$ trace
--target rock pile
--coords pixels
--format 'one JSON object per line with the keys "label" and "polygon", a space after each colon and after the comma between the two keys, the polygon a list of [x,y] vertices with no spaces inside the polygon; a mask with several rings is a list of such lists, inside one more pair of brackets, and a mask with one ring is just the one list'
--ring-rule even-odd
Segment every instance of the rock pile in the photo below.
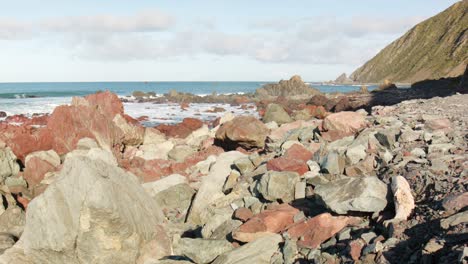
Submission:
{"label": "rock pile", "polygon": [[[178,125],[144,128],[125,115],[121,103],[107,92],[75,99],[71,105],[57,108],[42,126],[0,124],[0,238],[0,263],[237,263],[340,263],[355,262],[384,263],[421,262],[454,263],[466,257],[467,207],[467,116],[466,95],[455,95],[450,97],[408,101],[389,107],[375,106],[370,114],[362,110],[355,112],[325,113],[321,120],[310,115],[303,119],[294,119],[282,105],[270,105],[263,122],[254,117],[225,115],[213,129],[197,119],[188,119]],[[315,96],[311,100],[318,106],[327,101]]]}

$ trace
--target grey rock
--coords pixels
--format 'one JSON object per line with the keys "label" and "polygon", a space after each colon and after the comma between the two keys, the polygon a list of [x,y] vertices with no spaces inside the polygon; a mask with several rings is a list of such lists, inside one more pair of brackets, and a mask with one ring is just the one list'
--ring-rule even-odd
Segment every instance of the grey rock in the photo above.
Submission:
{"label": "grey rock", "polygon": [[294,264],[296,259],[296,255],[298,250],[296,241],[293,241],[289,239],[285,239],[285,241],[284,245],[282,249],[284,264]]}
{"label": "grey rock", "polygon": [[17,159],[16,157],[9,147],[5,147],[7,148],[0,148],[0,183],[8,177],[13,176],[18,174],[20,170],[19,164],[17,163]]}
{"label": "grey rock", "polygon": [[296,183],[300,180],[299,174],[295,172],[282,172],[270,171],[263,175],[257,186],[257,190],[262,194],[263,198],[270,201],[275,201],[280,200],[284,202],[289,202],[295,199],[295,187]]}
{"label": "grey rock", "polygon": [[187,183],[183,183],[167,188],[167,189],[157,193],[153,198],[160,207],[163,208],[175,210],[184,215],[186,214],[190,206],[193,196],[195,192]]}
{"label": "grey rock", "polygon": [[253,263],[260,264],[270,264],[271,257],[279,250],[279,245],[283,240],[281,235],[275,234],[270,234],[272,235],[267,235],[233,250],[218,257],[212,264],[249,264]]}
{"label": "grey rock", "polygon": [[317,185],[314,191],[317,196],[322,200],[325,205],[333,211],[339,214],[345,214],[349,211],[368,212],[379,212],[383,210],[387,204],[387,185],[381,181],[376,177],[362,177],[360,178],[342,178],[325,184]]}
{"label": "grey rock", "polygon": [[440,223],[442,228],[447,229],[448,229],[453,226],[455,226],[462,223],[467,223],[468,221],[468,211],[464,211],[453,215],[445,219],[442,219]]}
{"label": "grey rock", "polygon": [[353,165],[359,162],[360,161],[365,159],[367,155],[366,151],[367,149],[366,145],[357,144],[353,144],[347,149],[346,154],[346,158],[348,162],[348,164]]}
{"label": "grey rock", "polygon": [[268,123],[273,121],[280,125],[287,123],[293,122],[293,120],[289,115],[284,109],[283,107],[277,104],[272,103],[267,106],[265,114],[263,118],[263,123]]}
{"label": "grey rock", "polygon": [[227,178],[227,179],[223,187],[223,193],[227,194],[228,193],[235,187],[237,183],[240,176],[241,176],[240,172],[236,170],[232,170]]}
{"label": "grey rock", "polygon": [[367,243],[365,244],[369,244],[373,239],[377,237],[377,235],[373,232],[366,232],[368,233],[363,233],[361,236],[361,238]]}
{"label": "grey rock", "polygon": [[182,162],[189,156],[195,152],[195,150],[191,147],[187,145],[178,145],[168,152],[168,158],[169,158],[176,161],[177,162]]}
{"label": "grey rock", "polygon": [[306,182],[297,182],[295,186],[295,199],[304,199],[306,195],[306,190],[305,192],[306,186]]}
{"label": "grey rock", "polygon": [[328,153],[324,158],[321,164],[321,168],[323,172],[334,175],[339,175],[343,174],[345,167],[345,157],[341,155],[337,152],[333,151],[333,152]]}
{"label": "grey rock", "polygon": [[[17,250],[24,250],[25,255],[37,263],[132,263],[146,259],[162,257],[171,253],[171,245],[169,240],[161,226],[163,219],[162,212],[140,185],[138,179],[134,176],[113,165],[96,158],[92,158],[82,155],[68,155],[63,167],[57,180],[47,187],[45,192],[34,199],[28,206],[24,231],[18,243],[13,247]],[[4,259],[8,259],[14,251],[7,250]],[[101,155],[106,156],[107,152],[101,150]]]}
{"label": "grey rock", "polygon": [[176,253],[188,257],[196,263],[209,263],[213,261],[218,256],[232,250],[233,246],[226,240],[213,240],[201,239],[181,238],[176,248]]}
{"label": "grey rock", "polygon": [[239,159],[234,162],[234,164],[239,171],[242,175],[248,172],[250,172],[254,170],[255,169],[254,165],[250,159],[249,157],[242,157],[244,158]]}
{"label": "grey rock", "polygon": [[399,132],[398,130],[394,129],[384,129],[386,130],[382,130],[376,133],[375,136],[381,145],[389,149],[393,149],[395,144],[397,135]]}
{"label": "grey rock", "polygon": [[0,233],[0,255],[4,253],[5,251],[6,250],[12,247],[15,243],[15,237],[7,233]]}
{"label": "grey rock", "polygon": [[419,158],[423,158],[426,157],[426,154],[424,150],[420,148],[414,148],[411,152],[412,155]]}

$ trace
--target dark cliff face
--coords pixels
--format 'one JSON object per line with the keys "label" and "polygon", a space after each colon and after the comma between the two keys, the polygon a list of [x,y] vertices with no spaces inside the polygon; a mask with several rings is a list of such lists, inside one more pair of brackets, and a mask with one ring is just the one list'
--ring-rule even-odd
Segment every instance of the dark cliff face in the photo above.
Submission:
{"label": "dark cliff face", "polygon": [[468,0],[463,0],[453,5],[449,8],[435,16],[417,25],[401,37],[386,47],[373,58],[354,72],[350,77],[357,82],[382,82],[387,79],[393,82],[413,83],[419,81],[427,79],[436,79],[444,77],[455,77],[463,74],[468,62]]}

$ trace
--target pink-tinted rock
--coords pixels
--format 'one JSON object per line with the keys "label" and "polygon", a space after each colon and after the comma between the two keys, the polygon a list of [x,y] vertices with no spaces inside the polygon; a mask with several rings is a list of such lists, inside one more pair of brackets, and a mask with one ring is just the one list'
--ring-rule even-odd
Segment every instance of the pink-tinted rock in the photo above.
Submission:
{"label": "pink-tinted rock", "polygon": [[185,118],[181,123],[174,125],[167,125],[165,124],[157,126],[156,128],[167,136],[170,137],[181,138],[185,138],[189,135],[194,131],[202,127],[204,123],[200,120],[195,118]]}
{"label": "pink-tinted rock", "polygon": [[52,144],[53,138],[49,137],[44,137],[43,134],[45,130],[44,128],[38,128],[31,126],[27,125],[21,126],[10,125],[5,123],[0,123],[0,140],[10,147],[19,160],[20,160],[24,163],[26,156],[30,153],[35,151],[44,150],[48,150],[52,148]]}
{"label": "pink-tinted rock", "polygon": [[99,112],[103,113],[112,119],[116,114],[123,114],[124,112],[123,104],[116,94],[109,91],[104,91],[106,92],[102,92],[89,95],[84,98],[87,102],[91,108],[95,108],[99,110]]}
{"label": "pink-tinted rock", "polygon": [[349,253],[351,257],[354,261],[358,261],[360,259],[362,250],[365,245],[365,241],[364,241],[361,239],[356,239],[358,240],[354,240],[349,243]]}
{"label": "pink-tinted rock", "polygon": [[284,156],[285,156],[290,159],[303,161],[306,162],[312,158],[313,154],[312,152],[311,152],[303,146],[299,144],[294,144],[289,148],[287,149]]}
{"label": "pink-tinted rock", "polygon": [[323,130],[322,137],[327,140],[332,141],[340,139],[347,136],[353,135],[366,126],[366,121],[363,115],[355,112],[341,112],[328,115],[324,120],[323,125]]}
{"label": "pink-tinted rock", "polygon": [[296,159],[292,159],[287,157],[281,156],[283,157],[276,158],[271,160],[267,162],[267,170],[274,171],[287,171],[296,172],[300,175],[302,175],[308,171],[309,171],[309,168],[305,161]]}
{"label": "pink-tinted rock", "polygon": [[235,211],[233,216],[234,218],[242,221],[245,222],[254,216],[251,210],[247,208],[243,207],[240,208],[239,208]]}
{"label": "pink-tinted rock", "polygon": [[226,149],[233,150],[240,146],[245,149],[262,148],[265,146],[265,140],[270,130],[260,121],[256,118],[251,116],[238,116],[232,120],[222,124],[216,133],[216,140],[217,144],[221,145]]}
{"label": "pink-tinted rock", "polygon": [[4,120],[8,123],[16,123],[21,124],[25,123],[29,121],[29,118],[23,115],[23,114],[19,114],[21,115],[17,115],[9,116]]}
{"label": "pink-tinted rock", "polygon": [[425,128],[429,129],[430,131],[434,131],[441,130],[447,132],[451,130],[451,123],[449,119],[445,118],[439,118],[435,119],[431,119],[426,121],[425,124]]}
{"label": "pink-tinted rock", "polygon": [[23,176],[26,181],[27,181],[29,186],[33,187],[38,184],[43,180],[46,173],[56,171],[58,166],[55,165],[50,163],[46,160],[44,160],[38,157],[33,157],[29,159],[28,159],[25,165],[24,173]]}
{"label": "pink-tinted rock", "polygon": [[283,125],[277,129],[273,130],[268,136],[268,138],[272,141],[276,141],[280,140],[285,136],[287,132],[292,130],[295,129],[307,127],[314,127],[319,126],[322,122],[322,120],[309,120],[307,121],[300,120],[285,124]]}
{"label": "pink-tinted rock", "polygon": [[250,219],[233,232],[233,238],[239,241],[244,242],[250,242],[260,237],[273,233],[279,233],[287,229],[287,227],[294,223],[294,216],[299,213],[299,210],[287,204],[282,204],[272,208],[264,211],[256,215]]}
{"label": "pink-tinted rock", "polygon": [[304,221],[296,224],[290,228],[287,231],[291,238],[299,239],[298,244],[299,246],[314,249],[318,247],[322,243],[330,238],[339,232],[345,227],[349,225],[355,225],[360,222],[360,218],[355,217],[351,217],[341,216],[335,217],[328,213],[324,213]]}

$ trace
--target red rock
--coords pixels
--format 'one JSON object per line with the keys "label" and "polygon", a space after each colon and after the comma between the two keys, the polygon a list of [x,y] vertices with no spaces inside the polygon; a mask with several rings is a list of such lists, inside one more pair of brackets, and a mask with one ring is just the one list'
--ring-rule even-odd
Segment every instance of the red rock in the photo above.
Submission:
{"label": "red rock", "polygon": [[144,182],[150,182],[158,180],[165,176],[173,174],[172,166],[175,162],[171,160],[163,160],[159,159],[153,160],[145,160],[141,158],[137,157],[129,161],[121,161],[120,163],[123,167],[137,176]]}
{"label": "red rock", "polygon": [[244,242],[250,242],[260,237],[273,233],[279,233],[287,229],[287,227],[294,223],[294,216],[299,213],[299,210],[287,204],[282,204],[277,206],[270,209],[264,211],[256,215],[250,219],[233,232],[233,238],[239,241]]}
{"label": "red rock", "polygon": [[21,196],[18,196],[16,199],[18,203],[20,203],[23,207],[26,212],[28,206],[30,202],[30,200]]}
{"label": "red rock", "polygon": [[215,137],[218,144],[229,150],[233,150],[240,146],[245,149],[259,148],[263,148],[265,145],[265,141],[268,134],[269,130],[263,123],[256,118],[251,116],[238,116],[232,120],[225,123],[221,125],[217,132]]}
{"label": "red rock", "polygon": [[21,124],[25,123],[29,121],[29,118],[23,115],[23,114],[19,114],[21,115],[17,115],[9,116],[4,120],[8,123],[16,123]]}
{"label": "red rock", "polygon": [[267,170],[276,171],[289,171],[296,172],[300,175],[302,175],[308,171],[309,171],[309,168],[305,161],[301,160],[293,159],[287,157],[281,156],[283,157],[276,158],[271,160],[267,162]]}
{"label": "red rock", "polygon": [[181,110],[187,111],[186,110],[190,107],[189,103],[183,102],[185,103],[180,103],[180,106]]}
{"label": "red rock", "polygon": [[251,210],[247,208],[243,207],[239,207],[234,213],[234,218],[242,221],[245,222],[254,216]]}
{"label": "red rock", "polygon": [[300,160],[306,162],[312,158],[313,154],[313,153],[308,150],[304,147],[299,144],[294,144],[288,149],[286,151],[284,156],[285,156],[290,159],[296,160]]}
{"label": "red rock", "polygon": [[99,110],[99,112],[103,113],[112,119],[115,115],[124,113],[124,109],[123,105],[121,101],[116,94],[109,91],[104,91],[106,92],[102,92],[89,95],[84,98],[88,103],[91,108],[95,108]]}
{"label": "red rock", "polygon": [[319,94],[318,95],[314,95],[309,101],[307,104],[310,105],[320,106],[324,106],[329,100],[326,96]]}
{"label": "red rock", "polygon": [[322,243],[330,238],[340,231],[345,227],[349,225],[354,225],[360,223],[360,218],[354,217],[349,217],[341,216],[335,217],[328,213],[324,213],[304,221],[296,224],[288,229],[287,231],[291,238],[298,239],[298,246],[314,249],[318,247]]}
{"label": "red rock", "polygon": [[19,126],[11,125],[3,123],[0,123],[0,140],[5,142],[12,150],[19,160],[20,160],[24,163],[26,156],[30,153],[35,151],[44,150],[48,150],[52,148],[52,142],[53,138],[49,137],[45,137],[41,134],[43,134],[44,128],[37,128],[29,125]]}
{"label": "red rock", "polygon": [[202,127],[204,123],[200,120],[195,118],[185,118],[181,123],[174,125],[167,125],[165,124],[157,126],[156,128],[167,136],[170,137],[182,138],[186,138],[188,136],[194,131]]}
{"label": "red rock", "polygon": [[141,116],[136,119],[140,122],[147,121],[149,120],[149,117],[147,116]]}
{"label": "red rock", "polygon": [[327,112],[325,108],[323,106],[307,105],[303,108],[306,109],[307,109],[311,116],[314,117],[322,119],[325,118]]}
{"label": "red rock", "polygon": [[324,120],[323,125],[323,130],[322,137],[328,141],[332,141],[340,139],[347,136],[353,135],[366,126],[366,122],[365,118],[361,114],[354,112],[341,112],[328,115]]}
{"label": "red rock", "polygon": [[57,167],[54,165],[38,157],[31,157],[33,158],[28,158],[28,159],[25,165],[24,173],[23,178],[27,181],[29,186],[33,187],[38,184],[43,180],[46,173],[56,171]]}
{"label": "red rock", "polygon": [[362,239],[358,239],[350,242],[349,247],[349,252],[351,257],[354,261],[358,261],[360,259],[362,250],[365,245],[365,243]]}

